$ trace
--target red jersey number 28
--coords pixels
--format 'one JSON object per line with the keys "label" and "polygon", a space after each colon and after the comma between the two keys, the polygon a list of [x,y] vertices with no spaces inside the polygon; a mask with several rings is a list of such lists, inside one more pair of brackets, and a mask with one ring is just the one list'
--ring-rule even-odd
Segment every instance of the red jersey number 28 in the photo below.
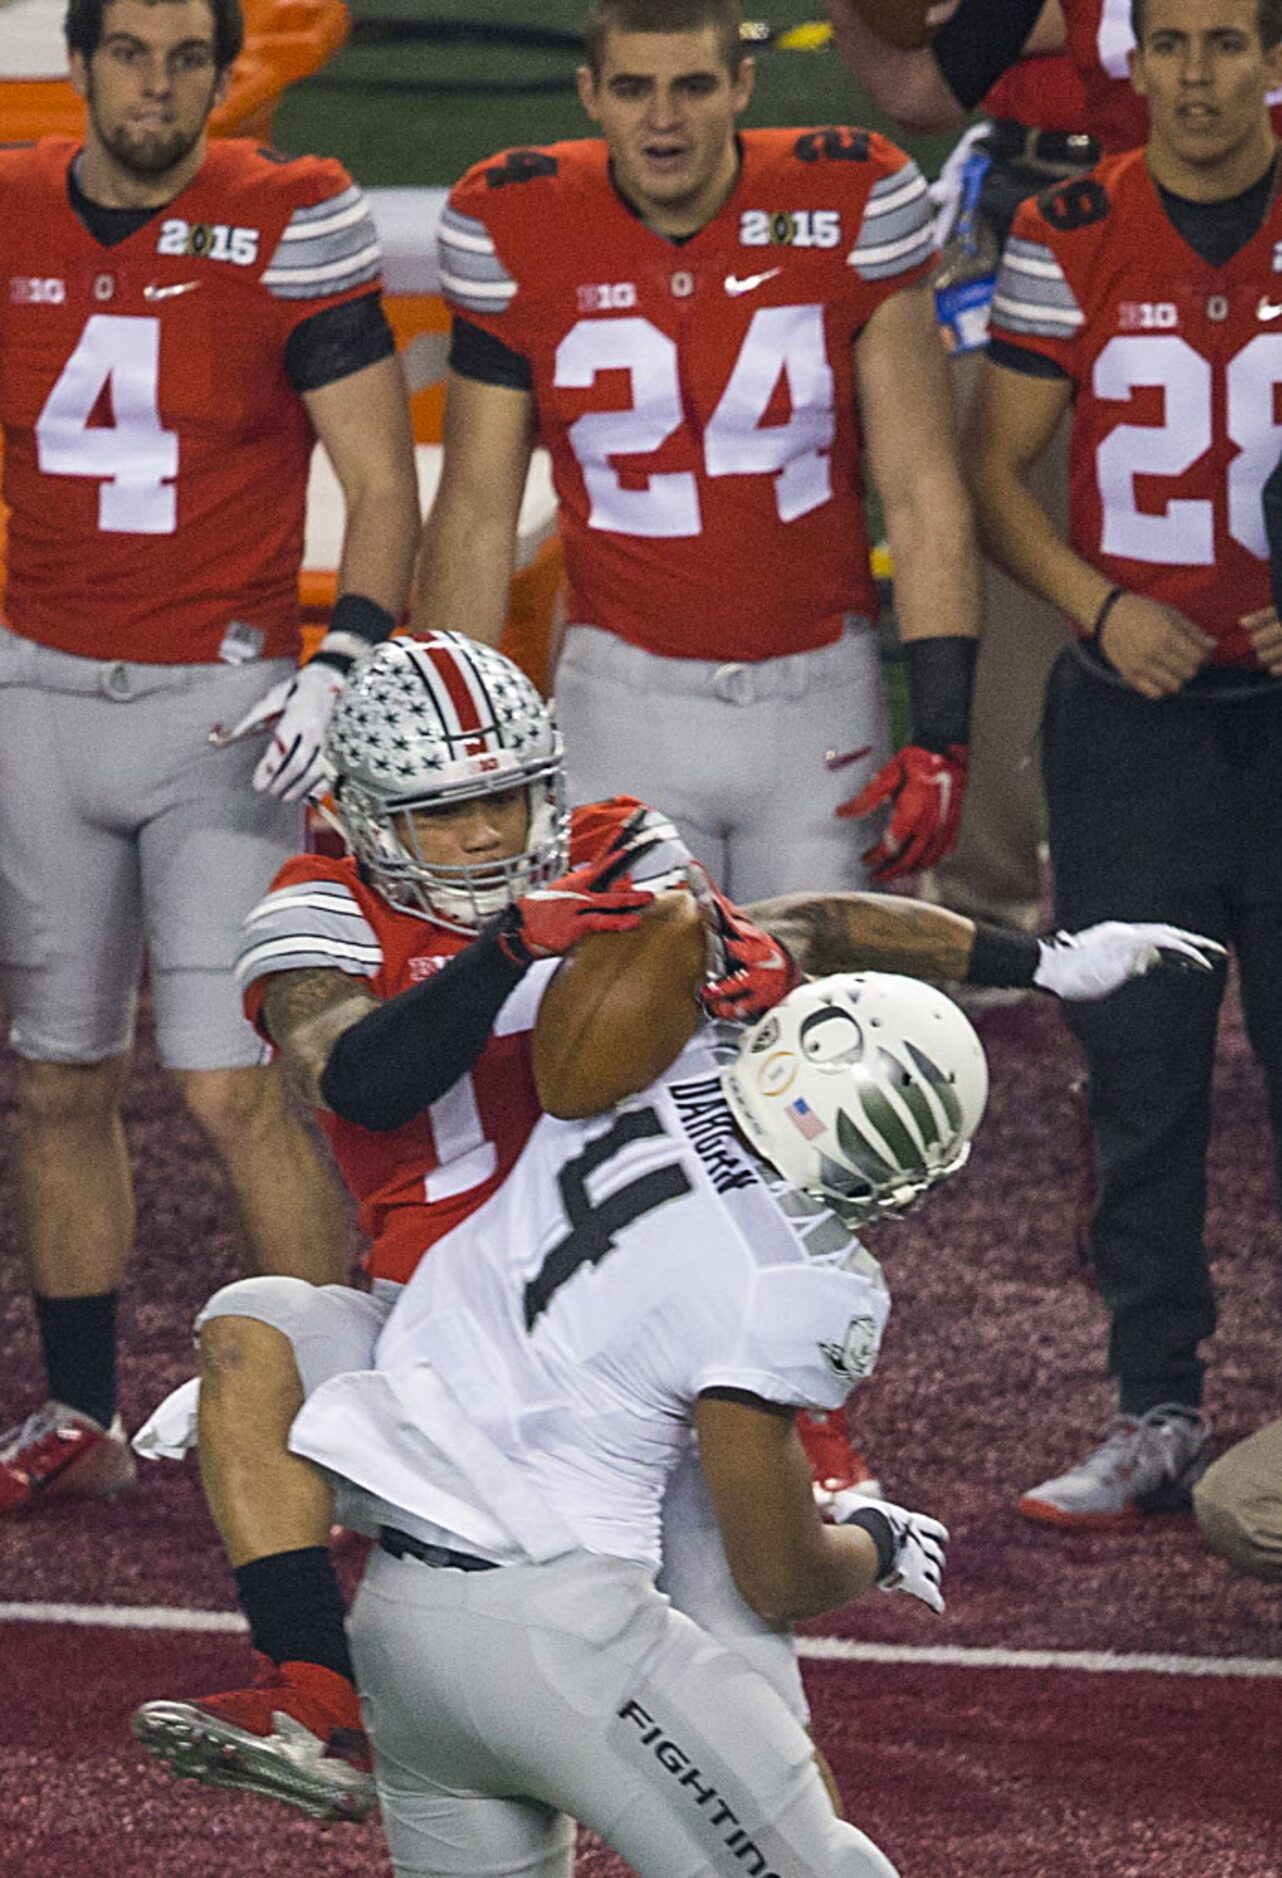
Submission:
{"label": "red jersey number 28", "polygon": [[[102,532],[151,535],[173,533],[176,527],[176,488],[179,460],[178,435],[162,426],[158,405],[160,323],[150,317],[91,314],[76,346],[45,401],[35,427],[38,467],[43,474],[94,478],[99,481],[98,524]],[[113,421],[106,424],[89,421],[106,392]]]}

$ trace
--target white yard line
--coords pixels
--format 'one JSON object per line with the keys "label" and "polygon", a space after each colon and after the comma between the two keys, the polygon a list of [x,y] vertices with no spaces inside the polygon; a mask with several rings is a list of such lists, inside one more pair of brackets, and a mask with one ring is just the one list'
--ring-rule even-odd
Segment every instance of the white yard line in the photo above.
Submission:
{"label": "white yard line", "polygon": [[[1187,1677],[1282,1678],[1282,1659],[1069,1650],[1039,1650],[944,1646],[891,1645],[823,1637],[803,1637],[798,1640],[799,1655],[812,1660],[988,1669],[1068,1670],[1092,1673],[1154,1674]],[[0,1623],[29,1623],[131,1630],[226,1634],[244,1633],[247,1625],[236,1612],[179,1609],[161,1606],[82,1605],[35,1602],[0,1602]]]}

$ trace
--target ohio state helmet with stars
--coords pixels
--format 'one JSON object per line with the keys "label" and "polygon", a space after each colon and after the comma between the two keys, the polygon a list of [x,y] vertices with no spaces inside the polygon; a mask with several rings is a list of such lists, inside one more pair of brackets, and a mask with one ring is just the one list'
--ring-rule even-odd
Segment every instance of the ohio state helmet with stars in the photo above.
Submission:
{"label": "ohio state helmet with stars", "polygon": [[[380,894],[394,907],[454,930],[471,931],[529,889],[557,878],[567,866],[569,833],[563,770],[563,744],[547,706],[525,674],[506,656],[461,634],[441,632],[420,639],[401,637],[382,642],[356,660],[330,717],[322,754],[340,831]],[[414,811],[506,792],[516,787],[527,790],[529,818],[525,851],[510,859],[446,866],[425,862],[415,830]]]}

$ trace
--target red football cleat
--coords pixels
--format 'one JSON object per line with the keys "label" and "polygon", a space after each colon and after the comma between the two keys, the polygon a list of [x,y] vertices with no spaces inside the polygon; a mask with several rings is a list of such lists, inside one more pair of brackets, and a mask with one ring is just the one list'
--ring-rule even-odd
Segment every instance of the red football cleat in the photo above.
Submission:
{"label": "red football cleat", "polygon": [[167,1762],[174,1773],[214,1787],[233,1788],[284,1801],[319,1819],[359,1822],[375,1809],[376,1799],[368,1740],[364,1733],[356,1690],[346,1678],[314,1663],[267,1664],[259,1679],[248,1688],[185,1701],[157,1700],[143,1704],[131,1717],[132,1733],[149,1750]]}
{"label": "red football cleat", "polygon": [[0,1514],[29,1510],[56,1499],[76,1497],[110,1499],[135,1484],[137,1468],[119,1417],[106,1429],[91,1418],[56,1401],[49,1401],[22,1423],[0,1437]]}
{"label": "red football cleat", "polygon": [[797,1429],[809,1462],[817,1499],[823,1507],[836,1493],[852,1490],[872,1498],[881,1498],[881,1486],[861,1452],[853,1447],[845,1410],[827,1411],[801,1411],[797,1417]]}

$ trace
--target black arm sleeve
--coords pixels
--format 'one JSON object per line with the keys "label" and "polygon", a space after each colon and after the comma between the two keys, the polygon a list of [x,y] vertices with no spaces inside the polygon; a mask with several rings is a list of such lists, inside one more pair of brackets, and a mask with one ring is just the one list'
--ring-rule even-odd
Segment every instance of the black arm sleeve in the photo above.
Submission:
{"label": "black arm sleeve", "polygon": [[1043,0],[963,0],[959,9],[929,42],[940,71],[957,100],[967,110],[973,109],[1002,74],[1014,64],[1040,13]]}
{"label": "black arm sleeve", "polygon": [[528,391],[533,389],[532,369],[526,358],[480,327],[455,314],[452,319],[449,367],[460,376],[517,390]]}
{"label": "black arm sleeve", "polygon": [[995,363],[1025,375],[1047,378],[1064,378],[1069,376],[1058,363],[1044,354],[999,338],[989,339],[987,351],[988,357]]}
{"label": "black arm sleeve", "polygon": [[320,1081],[321,1093],[329,1109],[346,1121],[377,1133],[398,1129],[445,1094],[476,1062],[489,1036],[498,1011],[527,969],[511,962],[500,949],[492,933],[486,931],[429,979],[387,1001],[344,1032],[333,1046]]}
{"label": "black arm sleeve", "polygon": [[321,388],[395,353],[395,340],[377,291],[323,310],[298,324],[290,334],[285,347],[285,371],[291,387],[299,394]]}

